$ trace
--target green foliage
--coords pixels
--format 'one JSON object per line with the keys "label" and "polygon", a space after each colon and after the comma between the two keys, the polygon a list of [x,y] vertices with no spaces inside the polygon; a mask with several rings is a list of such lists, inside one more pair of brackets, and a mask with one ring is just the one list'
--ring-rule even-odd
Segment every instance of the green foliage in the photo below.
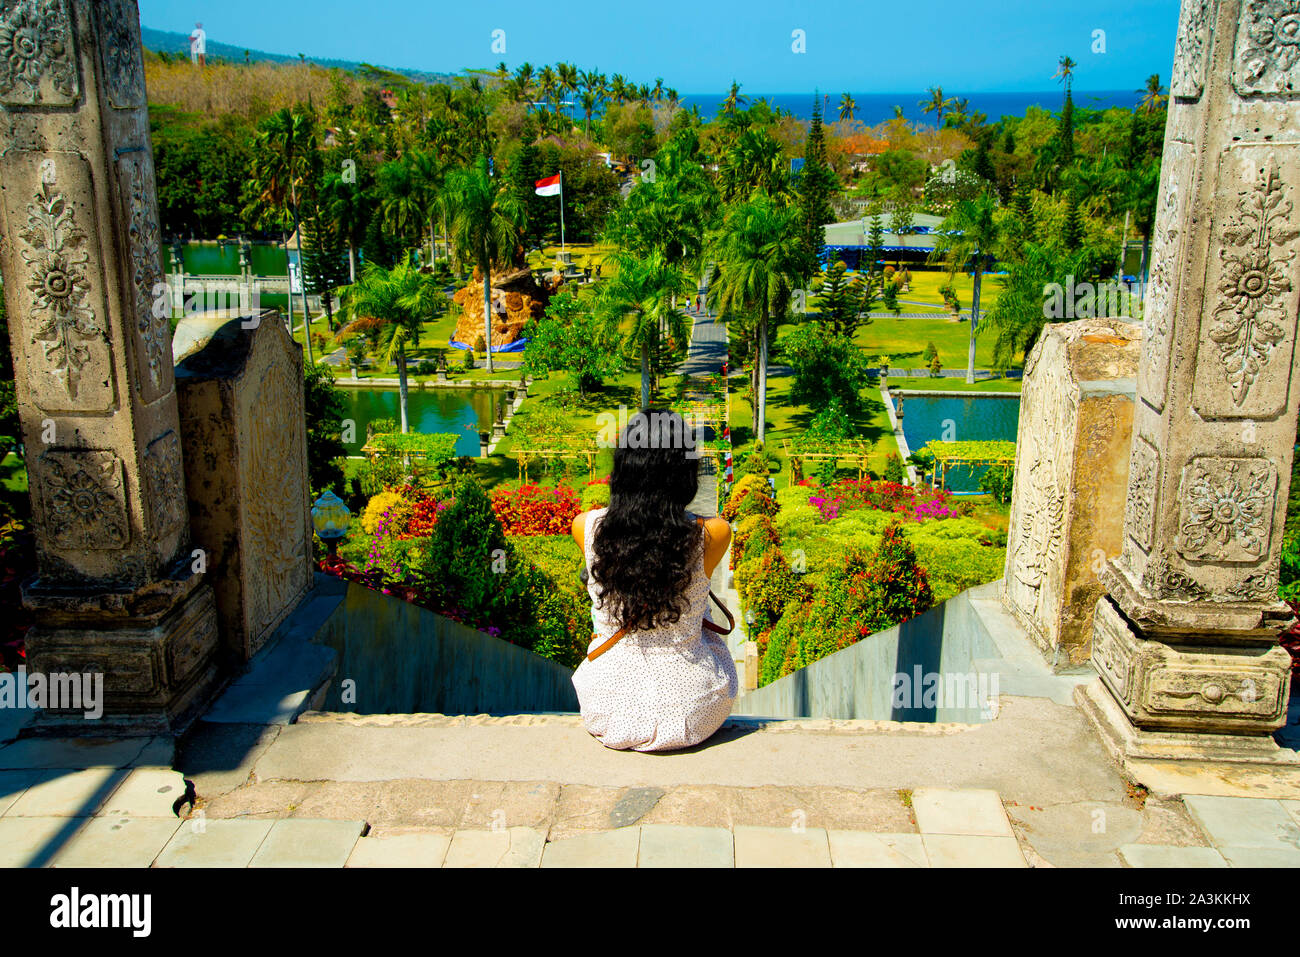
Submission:
{"label": "green foliage", "polygon": [[863,406],[861,392],[870,382],[871,363],[864,352],[845,336],[836,335],[820,322],[809,322],[797,327],[781,339],[782,354],[794,370],[795,379],[791,392],[791,402],[815,408],[822,408],[835,401],[841,408],[855,412]]}
{"label": "green foliage", "polygon": [[938,353],[937,347],[932,341],[928,341],[923,354],[923,360],[927,363],[937,357]]}
{"label": "green foliage", "polygon": [[937,355],[930,360],[929,367],[930,375],[933,377],[939,377],[942,370],[942,363]]}
{"label": "green foliage", "polygon": [[804,166],[799,175],[797,185],[802,223],[804,254],[806,262],[804,274],[809,275],[816,271],[824,246],[824,226],[836,220],[830,200],[839,189],[839,182],[828,161],[823,128],[820,97],[816,97],[804,153]]}
{"label": "green foliage", "polygon": [[334,384],[334,375],[327,365],[305,365],[304,406],[305,411],[309,486],[313,500],[327,488],[341,496],[344,491],[344,466],[347,450],[341,439],[342,425],[345,409],[343,397]]}
{"label": "green foliage", "polygon": [[446,606],[462,609],[471,619],[494,620],[503,611],[507,595],[504,586],[504,571],[510,568],[511,547],[492,509],[488,497],[475,479],[467,476],[456,484],[454,503],[439,515],[432,534],[413,571],[437,590]]}
{"label": "green foliage", "polygon": [[598,387],[621,369],[613,328],[575,295],[566,291],[552,298],[543,317],[532,320],[523,334],[531,340],[524,354],[524,372],[536,376],[553,371],[562,371],[567,373],[574,388],[583,395]]}
{"label": "green foliage", "polygon": [[847,268],[844,262],[838,261],[826,269],[814,282],[813,291],[819,298],[818,317],[836,335],[851,338],[859,326],[871,323],[869,313],[874,296],[872,284],[859,275],[850,280],[847,276]]}
{"label": "green foliage", "polygon": [[475,358],[473,350],[466,350],[464,354],[462,365],[465,370],[471,370],[475,368]]}
{"label": "green foliage", "polygon": [[900,312],[900,305],[898,299],[898,286],[892,281],[888,281],[883,284],[882,299],[883,309],[896,314]]}
{"label": "green foliage", "polygon": [[737,469],[737,473],[742,476],[749,475],[758,475],[766,479],[771,470],[771,460],[765,451],[752,451],[743,457]]}
{"label": "green foliage", "polygon": [[[753,632],[760,632],[774,626],[789,604],[805,600],[808,590],[799,576],[795,575],[780,548],[764,548],[759,557],[750,558],[738,566],[735,576],[736,586],[746,613],[746,619],[752,613],[754,621],[747,626]],[[762,544],[762,539],[752,536],[748,545]]]}
{"label": "green foliage", "polygon": [[[778,612],[786,627],[778,626],[768,638],[761,669],[762,682],[780,677],[877,632],[907,620],[929,609],[935,601],[926,570],[918,561],[917,553],[897,522],[890,522],[883,530],[878,548],[873,551],[862,547],[849,550],[816,586],[805,608]],[[787,600],[799,600],[797,591],[787,595]],[[807,583],[798,583],[806,594]]]}
{"label": "green foliage", "polygon": [[608,506],[610,501],[610,489],[608,483],[596,483],[582,487],[579,497],[580,510],[585,511]]}
{"label": "green foliage", "polygon": [[1010,464],[997,464],[989,467],[981,478],[980,483],[980,489],[991,494],[997,502],[1004,504],[1010,500],[1014,478],[1014,466]]}
{"label": "green foliage", "polygon": [[370,444],[390,455],[400,457],[404,453],[420,453],[428,466],[436,466],[456,457],[455,446],[458,438],[456,434],[387,432],[372,434],[370,438]]}
{"label": "green foliage", "polygon": [[882,477],[884,481],[900,484],[904,483],[906,477],[904,468],[900,457],[895,453],[889,453],[886,458],[886,461]]}

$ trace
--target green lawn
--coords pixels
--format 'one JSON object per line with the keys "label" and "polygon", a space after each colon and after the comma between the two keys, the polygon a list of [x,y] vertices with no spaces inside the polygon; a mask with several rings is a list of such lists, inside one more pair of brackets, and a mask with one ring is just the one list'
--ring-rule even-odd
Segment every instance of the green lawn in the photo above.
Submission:
{"label": "green lawn", "polygon": [[999,378],[983,380],[978,380],[973,384],[967,384],[964,379],[947,377],[937,378],[902,378],[890,377],[887,382],[891,390],[973,391],[980,392],[1001,392],[1020,393],[1022,384],[1021,380]]}
{"label": "green lawn", "polygon": [[[970,334],[968,321],[953,322],[949,317],[931,318],[877,318],[857,330],[853,339],[873,361],[880,355],[889,356],[893,367],[920,368],[928,366],[922,357],[928,342],[934,342],[943,369],[966,368]],[[976,368],[991,368],[993,360],[993,336],[977,335]]]}

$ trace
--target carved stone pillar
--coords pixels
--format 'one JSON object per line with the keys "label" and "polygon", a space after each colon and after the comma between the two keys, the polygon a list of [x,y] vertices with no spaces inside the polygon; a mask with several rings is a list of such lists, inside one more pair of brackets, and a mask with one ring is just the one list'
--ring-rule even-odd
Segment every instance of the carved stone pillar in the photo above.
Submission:
{"label": "carved stone pillar", "polygon": [[1270,734],[1284,723],[1289,689],[1289,657],[1276,640],[1290,613],[1277,598],[1279,559],[1296,428],[1300,362],[1295,346],[1300,295],[1300,141],[1300,15],[1288,0],[1183,0],[1172,78],[1135,413],[1122,553],[1102,576],[1109,594],[1099,601],[1095,615],[1093,661],[1101,677],[1083,700],[1110,745],[1127,761],[1173,759],[1293,764],[1294,753],[1277,748]]}
{"label": "carved stone pillar", "polygon": [[161,265],[154,181],[136,3],[129,0],[0,0],[0,255],[32,501],[39,574],[24,587],[24,602],[38,614],[27,640],[31,668],[41,672],[104,672],[106,717],[80,729],[172,727],[212,680],[217,631],[211,589],[190,569],[188,521],[170,338],[168,300]]}

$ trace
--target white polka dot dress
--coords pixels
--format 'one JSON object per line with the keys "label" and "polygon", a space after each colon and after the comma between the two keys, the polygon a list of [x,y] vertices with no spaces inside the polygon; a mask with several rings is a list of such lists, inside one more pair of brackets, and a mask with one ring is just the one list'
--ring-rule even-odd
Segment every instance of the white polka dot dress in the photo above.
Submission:
{"label": "white polka dot dress", "polygon": [[[631,631],[594,661],[584,660],[572,676],[584,724],[590,733],[609,748],[622,750],[657,751],[690,747],[710,737],[729,716],[739,687],[733,658],[724,640],[701,626],[709,612],[709,579],[703,571],[703,548],[687,592],[688,605],[678,622],[647,631]],[[589,576],[588,589],[593,601],[592,618],[595,636],[587,648],[589,653],[615,633],[619,626],[600,609],[598,584]],[[586,516],[584,558],[590,571],[596,527],[607,509],[597,509]]]}

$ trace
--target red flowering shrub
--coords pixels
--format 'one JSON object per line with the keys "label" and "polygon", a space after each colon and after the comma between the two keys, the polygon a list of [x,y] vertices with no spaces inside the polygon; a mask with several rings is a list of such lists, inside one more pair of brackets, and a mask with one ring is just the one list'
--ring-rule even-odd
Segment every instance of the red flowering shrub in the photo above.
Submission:
{"label": "red flowering shrub", "polygon": [[765,684],[873,634],[915,617],[933,606],[934,600],[926,570],[917,563],[915,552],[903,534],[900,524],[892,523],[885,530],[875,555],[858,550],[845,556],[843,567],[832,570],[803,609],[789,608],[769,638],[768,649],[761,667],[761,679]]}
{"label": "red flowering shrub", "polygon": [[779,510],[779,506],[774,498],[758,487],[737,489],[723,507],[721,516],[729,522],[752,515],[760,515],[775,516]]}
{"label": "red flowering shrub", "polygon": [[572,523],[581,510],[577,493],[565,486],[546,488],[534,485],[525,485],[514,491],[502,489],[495,490],[491,496],[492,508],[507,536],[561,535],[570,533]]}
{"label": "red flowering shrub", "polygon": [[898,483],[868,479],[846,479],[835,482],[829,487],[818,487],[813,489],[808,502],[820,510],[824,519],[830,522],[844,511],[858,509],[869,509],[893,512],[912,520],[922,521],[928,518],[946,518],[956,514],[949,492],[938,489],[920,489]]}

